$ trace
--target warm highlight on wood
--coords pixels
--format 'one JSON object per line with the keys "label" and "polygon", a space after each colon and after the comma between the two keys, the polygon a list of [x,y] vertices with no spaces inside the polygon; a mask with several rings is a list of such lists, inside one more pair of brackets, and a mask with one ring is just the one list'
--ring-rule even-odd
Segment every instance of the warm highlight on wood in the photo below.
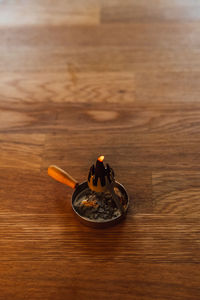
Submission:
{"label": "warm highlight on wood", "polygon": [[[28,0],[9,1],[1,0],[0,5],[0,300],[147,300],[200,300],[200,98],[200,2],[196,0],[55,0]],[[47,173],[48,166],[54,164],[64,169],[79,182],[87,181],[89,168],[100,155],[105,155],[105,160],[114,168],[116,180],[124,185],[130,197],[130,205],[126,219],[115,227],[99,230],[82,226],[73,213],[71,206],[72,189],[53,180]],[[76,181],[67,177],[67,182],[74,185]]]}

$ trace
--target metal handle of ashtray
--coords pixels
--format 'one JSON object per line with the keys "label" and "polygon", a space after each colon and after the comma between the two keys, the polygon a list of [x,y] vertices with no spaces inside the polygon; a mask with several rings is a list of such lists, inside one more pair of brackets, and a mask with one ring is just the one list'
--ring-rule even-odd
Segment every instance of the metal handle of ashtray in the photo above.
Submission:
{"label": "metal handle of ashtray", "polygon": [[50,176],[57,181],[66,185],[74,189],[78,186],[78,181],[75,179],[65,171],[58,167],[54,165],[52,165],[48,167],[48,175]]}

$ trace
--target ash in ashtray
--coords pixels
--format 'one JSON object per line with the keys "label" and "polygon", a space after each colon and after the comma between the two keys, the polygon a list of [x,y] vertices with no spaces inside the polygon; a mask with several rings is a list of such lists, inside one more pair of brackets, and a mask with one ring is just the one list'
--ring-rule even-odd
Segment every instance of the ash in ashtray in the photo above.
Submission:
{"label": "ash in ashtray", "polygon": [[[80,215],[83,217],[90,219],[88,220],[100,221],[111,220],[116,218],[120,216],[121,214],[114,201],[111,194],[109,193],[98,193],[91,191],[89,188],[81,192],[80,194],[75,200],[73,204],[75,209],[78,213]],[[125,198],[125,197],[117,187],[114,188],[116,194],[119,198],[121,202],[125,209],[127,202]]]}

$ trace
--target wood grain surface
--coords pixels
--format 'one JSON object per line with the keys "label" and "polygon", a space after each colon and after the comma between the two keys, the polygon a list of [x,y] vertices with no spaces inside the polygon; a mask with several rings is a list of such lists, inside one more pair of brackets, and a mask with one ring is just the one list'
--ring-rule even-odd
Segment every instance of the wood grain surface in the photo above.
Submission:
{"label": "wood grain surface", "polygon": [[[200,2],[193,0],[123,0],[72,0],[29,0],[9,1],[1,0],[0,5],[0,300],[52,300],[126,299],[149,300],[200,300],[200,52]],[[66,170],[80,182],[86,180],[89,168],[100,154],[105,155],[105,159],[114,168],[117,180],[124,184],[130,196],[130,206],[126,220],[114,227],[98,230],[82,226],[72,212],[70,201],[73,191],[47,177],[47,166],[55,164]]]}

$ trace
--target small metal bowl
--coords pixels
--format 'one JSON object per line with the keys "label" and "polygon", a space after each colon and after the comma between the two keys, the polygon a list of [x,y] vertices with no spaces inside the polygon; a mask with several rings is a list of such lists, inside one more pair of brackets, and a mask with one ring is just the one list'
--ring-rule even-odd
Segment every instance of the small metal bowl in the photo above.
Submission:
{"label": "small metal bowl", "polygon": [[123,194],[126,205],[125,210],[123,214],[111,219],[106,219],[102,221],[101,219],[101,221],[90,219],[79,214],[74,206],[74,203],[81,193],[85,190],[90,189],[88,188],[88,184],[87,182],[83,182],[76,187],[74,192],[72,196],[72,208],[75,214],[82,224],[95,228],[103,228],[108,227],[114,225],[118,223],[123,219],[125,218],[126,214],[129,204],[129,198],[127,193],[123,185],[118,182],[115,182],[115,185],[120,191]]}
{"label": "small metal bowl", "polygon": [[83,191],[86,190],[84,191],[90,190],[88,184],[88,182],[84,182],[80,184],[70,175],[66,172],[58,167],[54,165],[48,167],[48,175],[60,182],[74,189],[74,193],[73,193],[71,202],[72,208],[75,214],[80,221],[84,224],[91,227],[98,228],[103,228],[119,223],[125,217],[129,204],[129,198],[127,193],[123,185],[118,182],[115,181],[115,187],[117,187],[122,194],[124,198],[125,204],[125,208],[123,212],[123,213],[116,217],[111,219],[100,220],[90,219],[86,217],[81,215],[76,209],[74,205],[75,202]]}

